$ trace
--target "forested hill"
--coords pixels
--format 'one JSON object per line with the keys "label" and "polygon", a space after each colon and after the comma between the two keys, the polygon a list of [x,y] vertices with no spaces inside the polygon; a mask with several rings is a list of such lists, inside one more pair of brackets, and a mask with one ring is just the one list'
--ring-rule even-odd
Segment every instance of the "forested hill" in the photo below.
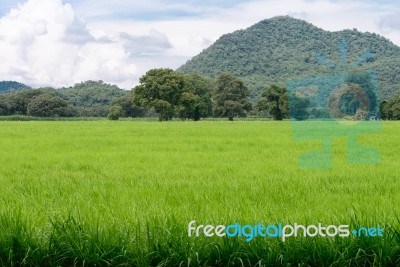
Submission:
{"label": "forested hill", "polygon": [[5,93],[22,90],[27,89],[31,88],[30,87],[24,84],[18,82],[12,81],[1,81],[0,84],[0,93]]}
{"label": "forested hill", "polygon": [[367,51],[371,52],[372,57],[356,69],[372,69],[377,73],[379,84],[379,90],[381,98],[388,98],[400,90],[400,47],[395,45],[389,40],[374,33],[361,33],[355,29],[336,32],[325,31],[305,21],[286,16],[264,20],[244,30],[240,30],[233,33],[224,35],[211,46],[179,68],[178,71],[185,73],[196,73],[210,77],[214,77],[222,72],[230,72],[242,78],[252,91],[253,98],[269,84],[277,82],[282,83],[289,79],[304,77],[333,74],[334,70],[325,66],[317,58],[323,55],[334,64],[340,66],[341,50],[339,44],[342,40],[346,40],[348,44],[347,61],[347,66],[350,66],[359,60]]}
{"label": "forested hill", "polygon": [[[9,90],[0,94],[0,115],[29,115],[36,114],[35,116],[56,116],[53,110],[62,108],[62,110],[58,110],[57,116],[62,116],[71,117],[69,116],[92,117],[106,117],[110,104],[129,94],[128,91],[121,89],[114,85],[107,84],[102,81],[87,81],[73,85],[75,86],[57,89],[48,87],[33,89],[28,87],[27,90]],[[53,112],[37,112],[36,106],[40,106],[40,111],[46,108]],[[28,107],[31,102],[33,103],[36,98],[36,103],[31,105],[31,114],[30,113]],[[54,108],[49,108],[52,104]]]}

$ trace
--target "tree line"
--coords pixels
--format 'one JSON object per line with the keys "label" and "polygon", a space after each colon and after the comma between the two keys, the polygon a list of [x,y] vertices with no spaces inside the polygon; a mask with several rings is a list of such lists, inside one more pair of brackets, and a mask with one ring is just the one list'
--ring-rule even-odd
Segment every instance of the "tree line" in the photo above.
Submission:
{"label": "tree line", "polygon": [[[152,69],[140,78],[140,84],[133,89],[129,98],[133,99],[130,105],[126,96],[112,103],[110,109],[110,119],[116,119],[129,113],[132,108],[136,110],[143,109],[152,109],[157,114],[160,121],[165,121],[174,118],[198,120],[202,118],[213,117],[225,117],[232,121],[235,117],[245,117],[249,115],[255,117],[267,117],[277,120],[281,120],[291,118],[296,120],[334,118],[359,120],[378,116],[378,102],[374,80],[367,72],[352,72],[346,78],[342,87],[337,89],[342,95],[334,95],[329,98],[338,108],[335,114],[330,111],[326,102],[322,107],[310,102],[307,97],[288,92],[286,85],[272,84],[265,89],[257,99],[249,99],[249,90],[242,80],[230,73],[219,74],[215,79],[206,78],[197,74],[184,74],[168,69]],[[363,106],[363,99],[353,99],[360,96],[355,93],[364,92],[369,106]],[[324,99],[330,96],[320,95]]]}
{"label": "tree line", "polygon": [[57,89],[49,87],[43,88],[33,89],[22,84],[13,82],[2,82],[3,90],[0,94],[0,116],[11,115],[24,115],[40,117],[106,117],[108,112],[108,107],[113,101],[125,96],[127,92],[115,86],[106,84],[101,81],[86,81],[75,85],[71,87]]}
{"label": "tree line", "polygon": [[[276,120],[281,120],[290,118],[298,120],[327,118],[332,115],[328,109],[315,106],[305,97],[299,96],[288,91],[284,85],[276,84],[271,84],[255,99],[249,98],[249,89],[241,79],[230,73],[221,73],[214,80],[197,74],[185,74],[169,69],[160,68],[151,70],[141,77],[138,85],[128,92],[115,86],[108,85],[101,81],[90,81],[77,84],[72,87],[59,89],[47,88],[16,90],[11,90],[7,93],[0,94],[0,115],[24,115],[40,117],[106,117],[116,120],[122,117],[146,118],[151,117],[157,117],[161,121],[167,121],[175,118],[183,120],[192,120],[197,121],[203,118],[217,117],[232,120],[237,117],[267,117]],[[342,96],[331,96],[330,101],[340,108],[334,118],[355,119],[366,119],[372,116],[376,117],[380,115],[382,119],[395,120],[400,119],[400,94],[390,99],[379,103],[375,93],[373,81],[367,73],[349,73],[341,90]],[[354,93],[362,90],[366,91],[369,105],[367,110],[354,99]]]}

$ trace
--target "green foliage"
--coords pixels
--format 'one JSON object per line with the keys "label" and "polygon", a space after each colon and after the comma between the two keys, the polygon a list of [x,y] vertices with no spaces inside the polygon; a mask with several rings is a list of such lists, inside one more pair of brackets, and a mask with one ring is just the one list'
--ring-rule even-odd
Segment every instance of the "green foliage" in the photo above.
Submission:
{"label": "green foliage", "polygon": [[178,108],[178,111],[179,117],[183,119],[190,118],[196,121],[200,120],[200,106],[201,108],[200,101],[200,97],[190,92],[185,92],[181,94],[180,105]]}
{"label": "green foliage", "polygon": [[160,121],[169,120],[176,116],[182,119],[192,119],[196,121],[203,117],[207,117],[211,115],[212,111],[211,93],[214,85],[213,81],[195,74],[184,75],[176,72],[170,69],[152,69],[139,79],[141,84],[133,88],[134,94],[134,103],[139,106],[146,107],[153,107],[158,114]]}
{"label": "green foliage", "polygon": [[9,115],[10,109],[10,104],[8,100],[4,95],[0,95],[0,116],[2,116]]}
{"label": "green foliage", "polygon": [[24,84],[18,82],[12,81],[1,81],[0,84],[0,94],[2,93],[6,93],[30,89],[30,87]]}
{"label": "green foliage", "polygon": [[9,104],[9,113],[7,114],[18,115],[27,115],[28,113],[28,104],[36,97],[47,93],[46,91],[38,89],[29,89],[31,90],[26,90],[6,95],[6,98]]}
{"label": "green foliage", "polygon": [[[343,86],[335,91],[329,98],[329,110],[332,117],[338,119],[343,119],[343,118],[355,120],[362,120],[368,118],[371,110],[371,105],[377,105],[373,101],[377,100],[372,100],[365,90],[358,84],[354,83],[348,83]],[[373,114],[376,114],[375,110]]]}
{"label": "green foliage", "polygon": [[69,104],[60,98],[61,97],[45,93],[37,96],[31,99],[31,100],[27,106],[27,115],[31,116],[44,117],[73,117],[77,115],[77,111],[73,108],[67,105]]}
{"label": "green foliage", "polygon": [[333,74],[333,70],[322,65],[317,62],[317,54],[322,53],[337,66],[336,70],[340,72],[341,58],[338,43],[343,39],[348,41],[349,45],[348,58],[346,64],[350,66],[361,58],[368,50],[374,56],[360,65],[357,70],[366,70],[371,69],[376,71],[379,85],[379,94],[385,100],[400,90],[400,48],[388,40],[374,33],[362,33],[356,30],[347,30],[336,32],[328,32],[316,27],[305,21],[287,17],[276,17],[271,19],[264,20],[244,30],[240,30],[233,33],[224,35],[211,46],[179,68],[178,71],[185,73],[196,73],[210,77],[214,77],[223,72],[230,72],[242,79],[251,90],[251,97],[256,98],[266,85],[278,82],[284,84],[287,80]]}
{"label": "green foliage", "polygon": [[352,72],[346,77],[345,82],[348,84],[354,84],[358,85],[361,90],[366,93],[367,98],[369,107],[366,107],[366,109],[362,111],[365,112],[371,116],[376,116],[378,112],[379,107],[378,102],[378,98],[376,90],[377,89],[377,85],[375,85],[372,77],[370,73],[366,72]]}
{"label": "green foliage", "polygon": [[290,117],[291,119],[300,120],[305,120],[309,118],[310,114],[308,110],[310,103],[309,99],[302,97],[301,97],[294,95],[290,95],[289,98],[290,113]]}
{"label": "green foliage", "polygon": [[201,118],[208,117],[212,117],[212,106],[211,95],[214,90],[215,84],[213,80],[203,77],[197,74],[188,74],[184,76],[184,93],[181,95],[179,111],[179,116],[183,119],[187,118],[192,119],[196,121]]}
{"label": "green foliage", "polygon": [[246,116],[246,112],[251,110],[251,103],[247,100],[248,94],[248,89],[240,79],[229,73],[223,73],[218,76],[216,83],[216,90],[215,94],[213,98],[214,102],[214,106],[213,111],[216,116],[224,117],[228,117],[231,122],[235,116]]}
{"label": "green foliage", "polygon": [[382,101],[380,105],[380,110],[381,118],[385,120],[400,120],[400,94],[397,94],[397,95],[386,101]]}
{"label": "green foliage", "polygon": [[280,86],[276,84],[272,84],[268,89],[261,93],[261,97],[257,103],[256,108],[260,111],[266,111],[276,120],[281,120],[288,117],[289,113],[288,106],[288,98],[287,91],[286,87]]}
{"label": "green foliage", "polygon": [[147,115],[146,113],[146,109],[142,107],[137,106],[134,102],[134,95],[132,91],[129,91],[128,93],[121,97],[115,100],[111,103],[111,106],[117,105],[121,106],[122,110],[121,117],[130,117],[134,118],[143,117]]}
{"label": "green foliage", "polygon": [[122,115],[123,114],[123,110],[122,106],[116,104],[109,106],[108,114],[108,118],[111,120],[119,120],[119,119]]}
{"label": "green foliage", "polygon": [[153,107],[159,115],[159,120],[162,121],[171,119],[174,114],[174,110],[179,104],[180,98],[184,88],[184,79],[182,74],[174,72],[172,69],[152,69],[139,79],[141,84],[134,88],[134,103],[143,107]]}
{"label": "green foliage", "polygon": [[164,100],[157,99],[152,101],[152,106],[156,111],[159,115],[159,121],[167,121],[172,119],[174,115],[174,106],[169,103],[168,101]]}
{"label": "green foliage", "polygon": [[69,104],[77,108],[80,116],[89,117],[105,117],[107,114],[109,105],[114,101],[128,93],[114,85],[107,84],[102,81],[87,81],[80,83],[76,84],[72,87],[57,89],[57,94]]}
{"label": "green foliage", "polygon": [[[140,108],[133,105],[129,107],[129,96],[132,100],[132,95],[124,97],[129,93],[113,85],[108,85],[101,81],[88,81],[80,83],[68,88],[55,89],[50,87],[35,89],[26,88],[23,90],[17,91],[13,91],[0,95],[0,116],[9,115],[28,115],[28,104],[32,102],[35,98],[43,94],[47,94],[47,97],[43,97],[36,100],[31,106],[31,111],[34,116],[64,116],[69,117],[73,116],[94,117],[106,117],[109,105],[113,103],[123,106],[123,116],[140,116],[144,111]],[[54,110],[52,105],[61,105],[63,110]],[[50,110],[44,111],[46,104]],[[50,99],[49,95],[53,95]],[[37,103],[40,99],[41,103]],[[66,102],[67,106],[63,106]]]}

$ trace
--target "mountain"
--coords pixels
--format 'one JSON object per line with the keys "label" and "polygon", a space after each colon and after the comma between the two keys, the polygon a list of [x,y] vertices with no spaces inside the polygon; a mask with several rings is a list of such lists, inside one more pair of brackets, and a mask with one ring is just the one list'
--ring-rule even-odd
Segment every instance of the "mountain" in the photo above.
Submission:
{"label": "mountain", "polygon": [[[185,73],[197,73],[205,76],[214,77],[223,72],[230,72],[242,78],[252,92],[252,98],[256,96],[271,83],[285,83],[287,80],[326,75],[345,70],[344,66],[348,67],[347,71],[355,69],[360,70],[372,70],[376,72],[379,86],[379,94],[382,99],[386,99],[400,91],[400,48],[387,39],[374,33],[362,33],[355,29],[332,32],[321,29],[305,21],[286,16],[281,16],[262,21],[246,29],[224,35],[212,45],[180,67],[178,71]],[[344,39],[347,44],[347,57],[345,66],[341,65],[341,56],[346,50],[344,45],[340,46]],[[365,57],[366,61],[355,68],[351,66],[360,60],[365,53],[370,53],[371,57]],[[324,57],[329,60],[334,66],[328,67],[321,62]]]}
{"label": "mountain", "polygon": [[12,81],[1,81],[0,84],[0,93],[5,93],[22,90],[29,89],[30,89],[30,87],[24,84],[18,82]]}

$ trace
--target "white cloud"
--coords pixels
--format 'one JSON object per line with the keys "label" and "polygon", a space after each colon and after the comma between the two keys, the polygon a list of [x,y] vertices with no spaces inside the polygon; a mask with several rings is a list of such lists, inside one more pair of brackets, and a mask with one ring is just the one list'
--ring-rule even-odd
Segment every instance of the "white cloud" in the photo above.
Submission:
{"label": "white cloud", "polygon": [[10,79],[25,82],[31,85],[50,85],[54,86],[67,85],[89,79],[97,80],[101,79],[110,83],[114,83],[130,89],[149,68],[166,67],[177,68],[193,56],[199,53],[224,34],[248,27],[262,20],[279,15],[289,15],[306,20],[321,28],[331,31],[356,28],[362,31],[376,32],[389,38],[400,46],[400,29],[397,24],[397,15],[400,11],[400,4],[393,1],[392,3],[360,0],[274,0],[194,1],[172,0],[168,1],[154,0],[143,1],[105,0],[64,0],[73,4],[64,4],[59,0],[28,0],[26,3],[17,7],[0,20],[0,61],[0,79]]}
{"label": "white cloud", "polygon": [[28,0],[27,2],[12,10],[0,20],[0,62],[0,79],[22,81],[34,86],[48,85],[53,86],[67,86],[73,83],[91,79],[95,80],[102,79],[107,82],[114,83],[130,88],[135,81],[136,68],[132,63],[122,44],[115,42],[109,42],[97,41],[88,29],[83,21],[76,17],[70,4],[62,4],[61,0]]}

